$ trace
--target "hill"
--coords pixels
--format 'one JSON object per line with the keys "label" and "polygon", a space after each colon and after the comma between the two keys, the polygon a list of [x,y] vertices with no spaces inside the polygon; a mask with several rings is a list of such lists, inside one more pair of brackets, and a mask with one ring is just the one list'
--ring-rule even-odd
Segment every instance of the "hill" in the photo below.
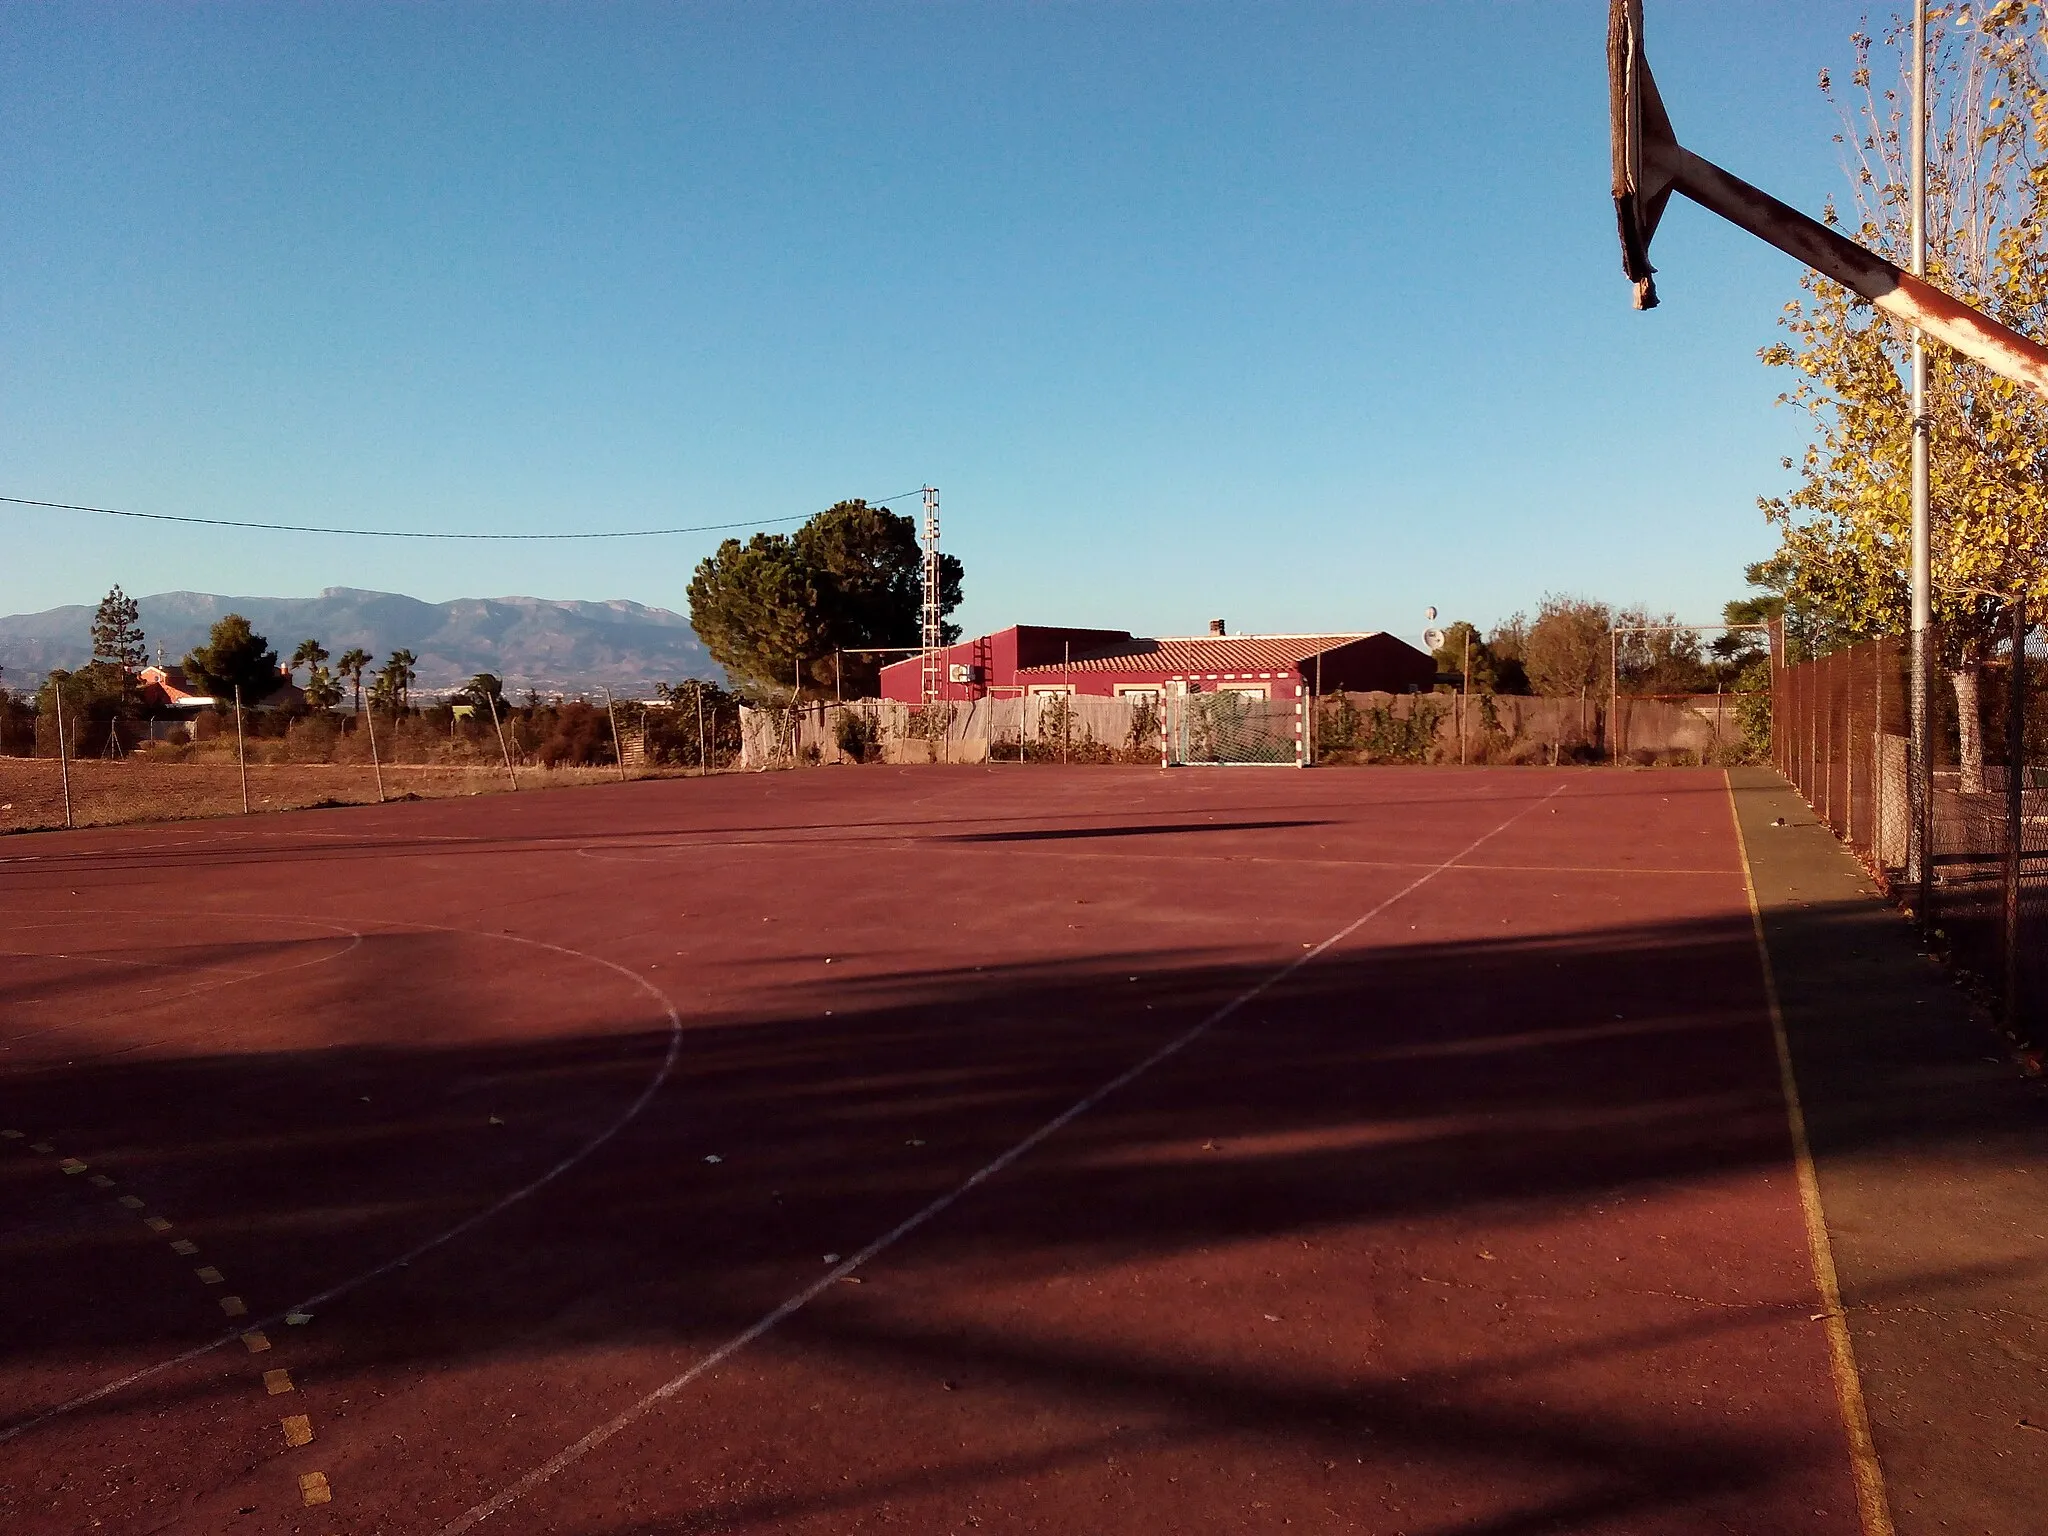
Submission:
{"label": "hill", "polygon": [[[360,645],[380,663],[396,648],[414,650],[420,688],[454,687],[482,670],[502,676],[509,692],[573,693],[608,688],[626,696],[650,695],[655,683],[697,677],[724,680],[685,616],[625,600],[590,602],[519,597],[460,599],[434,604],[397,594],[331,587],[314,598],[233,597],[191,592],[162,593],[137,599],[150,654],[175,662],[205,639],[212,622],[230,612],[241,613],[286,658],[302,639],[314,637],[335,654]],[[71,605],[0,620],[0,684],[18,688],[31,685],[53,667],[76,667],[89,659],[92,605]]]}

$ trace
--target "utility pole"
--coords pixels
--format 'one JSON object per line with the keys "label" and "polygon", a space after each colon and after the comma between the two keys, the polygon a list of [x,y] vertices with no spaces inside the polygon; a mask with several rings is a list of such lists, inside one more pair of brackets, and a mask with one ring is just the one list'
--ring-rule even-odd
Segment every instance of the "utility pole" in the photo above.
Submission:
{"label": "utility pole", "polygon": [[[1911,358],[1911,635],[1909,708],[1912,749],[1909,771],[1908,877],[1915,888],[1914,909],[1923,926],[1931,921],[1932,869],[1932,725],[1930,705],[1931,597],[1930,423],[1927,400],[1928,362],[1922,328],[1914,327]],[[1910,153],[1910,258],[1912,275],[1924,279],[1926,266],[1927,101],[1926,0],[1914,0]]]}
{"label": "utility pole", "polygon": [[922,675],[921,701],[928,707],[936,702],[940,693],[940,652],[943,634],[941,595],[942,565],[940,551],[939,489],[928,485],[923,488],[923,584],[921,623]]}

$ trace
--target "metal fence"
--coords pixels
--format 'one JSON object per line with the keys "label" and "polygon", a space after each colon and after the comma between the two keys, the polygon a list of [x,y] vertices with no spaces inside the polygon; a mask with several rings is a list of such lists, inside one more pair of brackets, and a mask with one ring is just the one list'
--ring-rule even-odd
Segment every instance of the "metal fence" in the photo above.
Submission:
{"label": "metal fence", "polygon": [[2016,648],[2009,639],[1969,666],[1955,638],[1936,631],[1929,640],[1936,663],[1929,695],[1931,747],[1928,764],[1924,880],[1915,850],[1909,642],[1885,636],[1774,672],[1772,759],[1823,822],[1854,849],[1884,887],[1908,905],[1959,965],[1997,995],[2010,1029],[2036,1043],[2048,1036],[2048,668],[2035,640]]}
{"label": "metal fence", "polygon": [[251,814],[270,811],[516,791],[571,784],[722,771],[736,766],[740,748],[737,711],[730,703],[704,711],[689,699],[673,708],[605,700],[492,710],[441,706],[399,717],[368,711],[321,713],[285,719],[229,709],[161,729],[161,723],[67,717],[60,708],[19,717],[0,739],[0,833]]}

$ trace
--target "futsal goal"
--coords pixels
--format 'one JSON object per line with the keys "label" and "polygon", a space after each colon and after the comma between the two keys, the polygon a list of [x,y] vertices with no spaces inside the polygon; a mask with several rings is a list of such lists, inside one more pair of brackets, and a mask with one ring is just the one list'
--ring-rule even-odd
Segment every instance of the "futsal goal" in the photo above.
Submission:
{"label": "futsal goal", "polygon": [[1304,699],[1275,700],[1251,693],[1224,690],[1215,692],[1168,692],[1161,697],[1162,766],[1224,766],[1245,765],[1304,766],[1306,762],[1306,707]]}

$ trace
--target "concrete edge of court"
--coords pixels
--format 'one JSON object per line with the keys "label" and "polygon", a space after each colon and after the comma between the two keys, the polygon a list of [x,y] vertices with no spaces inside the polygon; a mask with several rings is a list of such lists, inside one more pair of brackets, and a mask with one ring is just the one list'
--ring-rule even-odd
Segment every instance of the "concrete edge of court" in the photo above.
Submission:
{"label": "concrete edge of court", "polygon": [[1905,1536],[1946,1531],[2039,1536],[2048,1479],[2048,1090],[2019,1076],[1992,1024],[1924,950],[1910,924],[1880,897],[1862,868],[1774,770],[1734,769],[1730,777],[1807,1122],[1831,1247],[1896,1529]]}

